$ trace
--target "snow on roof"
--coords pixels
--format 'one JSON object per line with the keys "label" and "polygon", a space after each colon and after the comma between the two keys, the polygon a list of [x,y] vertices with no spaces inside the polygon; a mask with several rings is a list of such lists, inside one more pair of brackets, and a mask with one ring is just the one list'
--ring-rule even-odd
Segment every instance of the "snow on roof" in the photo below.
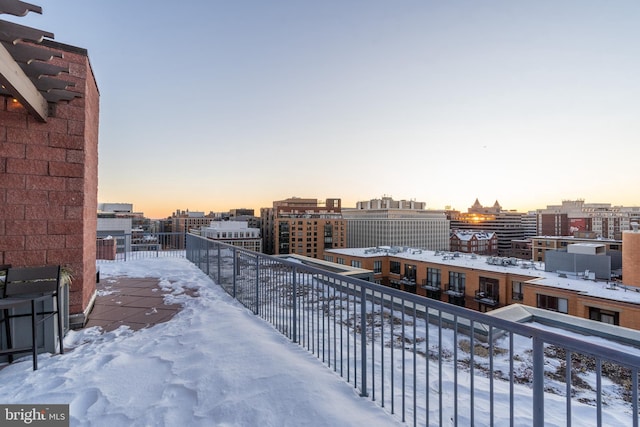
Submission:
{"label": "snow on roof", "polygon": [[494,232],[478,231],[459,230],[453,232],[459,240],[463,241],[467,241],[471,240],[475,236],[479,240],[490,240],[494,237],[495,233]]}
{"label": "snow on roof", "polygon": [[580,276],[569,276],[555,272],[545,272],[543,263],[511,258],[492,257],[443,251],[424,250],[402,247],[379,246],[370,248],[356,248],[332,249],[324,252],[364,258],[374,258],[382,256],[390,256],[410,260],[462,267],[492,272],[517,274],[532,277],[530,283],[545,286],[574,291],[580,294],[595,297],[636,304],[640,304],[640,288],[612,282],[588,280]]}
{"label": "snow on roof", "polygon": [[568,246],[577,247],[591,247],[589,248],[598,247],[604,247],[605,245],[601,243],[592,243],[581,242],[577,243],[573,243],[570,245]]}

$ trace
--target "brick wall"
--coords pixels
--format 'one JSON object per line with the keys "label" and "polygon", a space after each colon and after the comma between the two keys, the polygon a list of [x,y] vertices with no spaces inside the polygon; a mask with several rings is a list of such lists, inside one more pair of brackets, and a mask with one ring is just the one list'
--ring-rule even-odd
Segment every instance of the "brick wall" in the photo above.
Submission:
{"label": "brick wall", "polygon": [[7,263],[17,266],[62,265],[71,269],[74,277],[69,296],[70,314],[82,313],[87,308],[95,291],[95,276],[97,191],[99,94],[86,51],[79,48],[46,41],[44,45],[49,49],[63,52],[63,58],[54,58],[50,62],[55,65],[69,67],[70,73],[61,77],[76,84],[70,90],[79,92],[81,97],[57,103],[46,123],[39,122],[11,97],[0,97],[0,264]]}

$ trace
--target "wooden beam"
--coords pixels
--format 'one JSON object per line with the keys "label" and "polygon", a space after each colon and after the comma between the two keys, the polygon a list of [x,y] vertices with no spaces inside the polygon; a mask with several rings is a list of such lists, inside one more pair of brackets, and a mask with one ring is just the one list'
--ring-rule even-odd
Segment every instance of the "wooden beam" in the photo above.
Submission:
{"label": "wooden beam", "polygon": [[16,0],[0,0],[0,13],[5,13],[10,14],[16,16],[23,16],[27,15],[30,11],[42,14],[42,8],[38,6],[20,1]]}
{"label": "wooden beam", "polygon": [[30,79],[26,75],[3,45],[0,44],[0,82],[36,119],[42,122],[46,122],[48,114],[48,105],[46,100],[41,94]]}

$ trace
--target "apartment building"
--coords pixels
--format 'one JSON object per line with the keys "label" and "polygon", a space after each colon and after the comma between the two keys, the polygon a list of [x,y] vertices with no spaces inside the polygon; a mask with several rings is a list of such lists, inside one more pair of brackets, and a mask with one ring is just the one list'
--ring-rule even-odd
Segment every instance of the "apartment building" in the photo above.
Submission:
{"label": "apartment building", "polygon": [[498,239],[496,233],[490,232],[480,232],[468,230],[461,231],[452,231],[450,239],[450,249],[452,252],[473,253],[483,255],[498,255]]}
{"label": "apartment building", "polygon": [[447,250],[449,246],[449,223],[443,211],[425,210],[425,202],[408,201],[404,200],[396,201],[386,195],[384,198],[357,202],[356,208],[343,208],[342,213],[347,225],[347,247],[365,247],[386,245],[395,246],[404,246],[427,249]]}
{"label": "apartment building", "polygon": [[566,251],[569,245],[579,244],[594,244],[603,245],[605,252],[617,258],[621,258],[622,254],[622,240],[595,238],[595,234],[576,233],[576,236],[537,236],[531,239],[532,253],[532,260],[538,262],[545,262],[547,251]]}
{"label": "apartment building", "polygon": [[617,240],[621,240],[623,231],[631,229],[631,223],[640,221],[640,207],[633,207],[613,206],[608,203],[587,203],[582,199],[575,200],[565,200],[559,205],[549,205],[544,209],[537,210],[538,222],[538,234],[550,236],[570,236],[577,232],[593,232],[598,237]]}
{"label": "apartment building", "polygon": [[142,216],[142,214],[135,214],[133,211],[133,205],[128,203],[99,203],[97,214],[97,235],[99,238],[109,236],[131,234],[133,227],[133,220],[134,216]]}
{"label": "apartment building", "polygon": [[262,252],[262,240],[260,236],[260,229],[256,228],[250,228],[248,222],[236,221],[211,221],[208,227],[202,227],[197,231],[201,236],[212,240],[216,240],[239,247],[256,252]]}
{"label": "apartment building", "polygon": [[497,200],[492,207],[484,207],[477,198],[474,203],[466,213],[455,211],[448,211],[447,216],[450,221],[451,230],[470,230],[490,232],[496,233],[498,240],[498,255],[503,256],[513,256],[512,251],[512,240],[523,240],[527,234],[531,234],[531,223],[530,214],[503,210]]}
{"label": "apartment building", "polygon": [[527,238],[525,239],[515,239],[511,241],[511,256],[521,259],[526,260],[532,260],[532,238]]}
{"label": "apartment building", "polygon": [[284,254],[297,254],[309,257],[322,259],[325,249],[346,247],[347,224],[342,216],[341,199],[333,198],[320,202],[316,199],[292,197],[281,201],[274,201],[272,208],[261,208],[261,231],[263,238],[263,247],[265,253],[277,255]]}
{"label": "apartment building", "polygon": [[[326,250],[324,260],[373,271],[375,282],[405,291],[484,312],[516,303],[640,330],[640,287],[635,283],[596,280],[591,274],[572,273],[567,271],[545,271],[544,264],[507,257],[490,257],[441,251],[430,251],[392,247],[374,247],[370,248],[351,248]],[[636,254],[630,255],[635,261],[635,265],[639,265],[640,255]]]}
{"label": "apartment building", "polygon": [[185,249],[185,239],[184,234],[193,229],[198,230],[202,227],[206,227],[214,220],[219,219],[218,215],[211,212],[208,215],[201,211],[192,211],[186,210],[176,210],[172,215],[172,216],[163,221],[162,232],[175,233],[167,241],[168,247],[175,249]]}

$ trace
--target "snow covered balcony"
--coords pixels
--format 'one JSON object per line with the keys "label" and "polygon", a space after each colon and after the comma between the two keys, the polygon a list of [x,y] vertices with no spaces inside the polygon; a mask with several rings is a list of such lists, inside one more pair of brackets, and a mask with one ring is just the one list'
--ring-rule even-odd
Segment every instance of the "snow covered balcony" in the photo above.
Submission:
{"label": "snow covered balcony", "polygon": [[279,332],[308,351],[355,388],[361,397],[376,402],[399,420],[414,425],[450,424],[457,425],[638,425],[638,379],[640,367],[640,340],[621,343],[535,323],[524,324],[353,278],[291,260],[284,260],[187,234],[186,256],[216,283],[256,315],[268,322]]}

